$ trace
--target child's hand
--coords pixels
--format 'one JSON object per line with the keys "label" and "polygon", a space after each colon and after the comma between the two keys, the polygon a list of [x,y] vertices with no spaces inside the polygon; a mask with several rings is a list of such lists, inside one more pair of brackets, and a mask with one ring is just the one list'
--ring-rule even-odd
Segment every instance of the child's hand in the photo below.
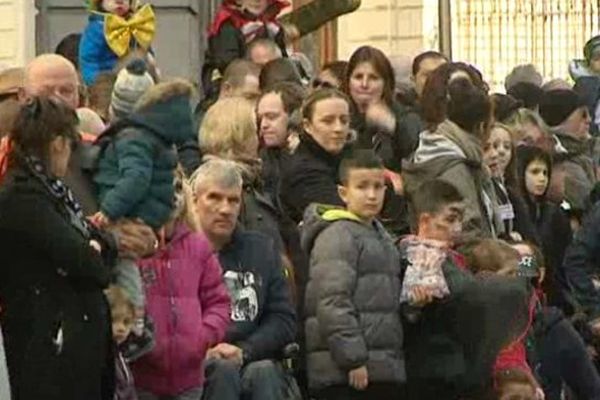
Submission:
{"label": "child's hand", "polygon": [[91,247],[99,253],[103,252],[102,251],[102,248],[98,241],[94,240],[91,240],[89,243],[90,247]]}
{"label": "child's hand", "polygon": [[418,307],[422,307],[432,302],[434,298],[430,292],[425,286],[415,286],[412,290],[410,297],[410,305]]}
{"label": "child's hand", "polygon": [[360,391],[365,390],[368,386],[369,382],[368,377],[368,371],[366,367],[367,366],[363,366],[353,370],[349,371],[348,375],[349,385],[355,389]]}
{"label": "child's hand", "polygon": [[90,217],[91,222],[96,226],[100,228],[107,226],[111,222],[109,218],[104,214],[100,211],[97,212],[97,213]]}

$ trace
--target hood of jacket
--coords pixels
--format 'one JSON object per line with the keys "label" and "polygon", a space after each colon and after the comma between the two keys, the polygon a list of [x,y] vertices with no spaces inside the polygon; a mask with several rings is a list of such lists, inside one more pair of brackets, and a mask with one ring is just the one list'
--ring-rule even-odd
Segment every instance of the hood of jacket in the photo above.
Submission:
{"label": "hood of jacket", "polygon": [[447,120],[440,124],[434,132],[427,131],[420,135],[419,144],[411,162],[407,163],[403,170],[404,183],[408,193],[423,182],[439,177],[442,172],[461,162],[475,168],[481,168],[483,164],[483,152],[479,139],[467,132],[451,121]]}
{"label": "hood of jacket", "polygon": [[569,73],[572,79],[576,81],[580,78],[587,77],[598,76],[592,72],[587,65],[586,61],[582,59],[573,59],[569,64]]}
{"label": "hood of jacket", "polygon": [[128,119],[150,130],[166,142],[180,145],[186,141],[194,138],[194,124],[192,115],[191,100],[193,92],[193,88],[190,83],[183,80],[175,80],[170,82],[160,83],[152,87],[140,98]]}
{"label": "hood of jacket", "polygon": [[555,147],[555,151],[558,153],[566,153],[570,156],[586,155],[590,155],[591,150],[590,145],[590,141],[585,139],[579,139],[567,134],[563,130],[555,129],[551,131],[554,133],[554,137],[556,142]]}
{"label": "hood of jacket", "polygon": [[[358,216],[347,210],[336,206],[320,204],[312,204],[305,210],[301,233],[301,244],[304,251],[309,255],[316,239],[321,232],[336,221],[345,220],[351,221],[362,224],[364,223]],[[375,222],[377,227],[379,223]]]}

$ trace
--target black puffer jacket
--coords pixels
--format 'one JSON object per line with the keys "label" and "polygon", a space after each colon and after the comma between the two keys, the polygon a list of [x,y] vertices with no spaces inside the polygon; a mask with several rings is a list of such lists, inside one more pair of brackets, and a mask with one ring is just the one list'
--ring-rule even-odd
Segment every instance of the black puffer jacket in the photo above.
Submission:
{"label": "black puffer jacket", "polygon": [[345,210],[313,205],[306,211],[302,239],[304,249],[310,253],[310,274],[306,294],[305,324],[308,380],[310,389],[317,390],[334,385],[348,385],[348,371],[365,365],[368,370],[370,383],[382,383],[399,384],[405,381],[402,325],[400,317],[400,256],[391,238],[380,224],[366,225],[355,216]]}

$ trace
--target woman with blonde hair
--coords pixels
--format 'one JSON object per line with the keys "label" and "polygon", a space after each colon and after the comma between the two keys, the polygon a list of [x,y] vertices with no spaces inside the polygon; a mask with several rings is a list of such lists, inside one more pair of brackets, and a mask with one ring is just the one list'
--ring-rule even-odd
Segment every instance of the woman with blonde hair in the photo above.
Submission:
{"label": "woman with blonde hair", "polygon": [[241,162],[250,162],[254,165],[259,160],[258,153],[259,140],[258,140],[256,119],[254,111],[254,103],[242,97],[232,97],[219,100],[207,111],[199,131],[199,143],[202,154]]}
{"label": "woman with blonde hair", "polygon": [[538,147],[548,152],[552,152],[554,147],[555,142],[550,134],[547,126],[540,116],[534,111],[525,108],[521,108],[513,114],[509,119],[504,122],[514,133],[513,139],[516,145],[525,145]]}
{"label": "woman with blonde hair", "polygon": [[239,97],[233,97],[220,100],[209,109],[204,118],[199,133],[199,142],[204,162],[216,158],[225,159],[235,162],[243,178],[244,183],[243,203],[239,221],[244,228],[261,232],[274,239],[281,246],[283,241],[279,232],[279,221],[282,216],[279,207],[264,192],[261,178],[262,166],[258,152],[259,144],[254,104],[245,98]]}
{"label": "woman with blonde hair", "polygon": [[262,162],[258,154],[259,144],[257,121],[254,103],[242,97],[232,97],[218,100],[206,113],[199,131],[199,142],[204,162],[216,158],[234,161],[243,178],[243,188],[242,205],[238,221],[242,228],[262,233],[273,239],[282,256],[287,276],[292,282],[293,291],[296,283],[302,287],[305,278],[301,271],[307,271],[308,261],[301,249],[297,226],[283,212],[278,198],[273,199],[265,192],[262,177]]}
{"label": "woman with blonde hair", "polygon": [[530,221],[528,210],[520,192],[514,188],[518,188],[516,174],[516,149],[513,130],[509,126],[499,123],[494,123],[491,127],[487,140],[483,143],[483,160],[490,173],[494,192],[499,206],[496,210],[499,219],[504,226],[504,239],[520,241],[524,239],[530,242],[539,243],[534,227]]}

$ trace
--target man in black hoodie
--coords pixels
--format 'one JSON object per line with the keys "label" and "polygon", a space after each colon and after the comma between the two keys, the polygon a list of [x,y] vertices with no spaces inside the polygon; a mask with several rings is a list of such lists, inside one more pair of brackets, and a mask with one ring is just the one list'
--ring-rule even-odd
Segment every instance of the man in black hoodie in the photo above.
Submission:
{"label": "man in black hoodie", "polygon": [[206,371],[207,377],[204,399],[237,400],[242,397],[259,400],[283,399],[285,375],[281,365],[275,361],[286,345],[294,341],[296,333],[296,318],[277,248],[272,239],[256,232],[246,232],[236,227],[240,210],[242,193],[242,178],[234,163],[222,160],[211,160],[201,166],[197,172],[193,184],[201,228],[218,252],[224,279],[231,297],[231,323],[224,341],[208,350]]}

